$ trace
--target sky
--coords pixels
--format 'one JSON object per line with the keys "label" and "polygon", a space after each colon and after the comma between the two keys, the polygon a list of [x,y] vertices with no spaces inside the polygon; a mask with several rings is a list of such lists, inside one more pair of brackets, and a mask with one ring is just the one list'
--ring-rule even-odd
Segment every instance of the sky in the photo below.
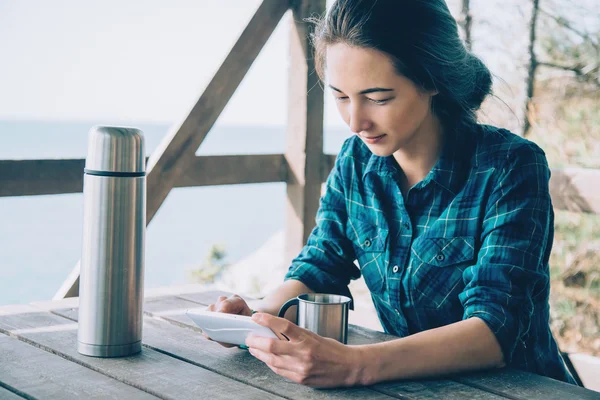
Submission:
{"label": "sky", "polygon": [[[126,0],[83,1],[77,0],[0,0],[0,119],[18,120],[115,121],[170,124],[181,121],[195,103],[262,0]],[[522,0],[472,0],[474,52],[486,62],[495,78],[494,90],[499,99],[490,97],[488,109],[500,112],[500,116],[487,122],[500,122],[510,129],[516,129],[520,122],[525,90],[530,2]],[[216,123],[230,125],[284,125],[286,121],[287,99],[288,39],[290,18],[288,11]],[[345,126],[328,92],[325,97],[325,126]],[[455,17],[460,13],[461,0],[446,0]],[[591,7],[600,0],[576,0]]]}
{"label": "sky", "polygon": [[[177,122],[186,116],[220,65],[259,5],[261,0],[177,0],[167,2],[152,0],[108,1],[42,0],[0,0],[0,119],[19,120],[100,120],[169,123]],[[288,11],[217,122],[229,125],[284,125],[286,120],[289,17]],[[343,125],[331,101],[327,99],[326,124],[337,126]]]}

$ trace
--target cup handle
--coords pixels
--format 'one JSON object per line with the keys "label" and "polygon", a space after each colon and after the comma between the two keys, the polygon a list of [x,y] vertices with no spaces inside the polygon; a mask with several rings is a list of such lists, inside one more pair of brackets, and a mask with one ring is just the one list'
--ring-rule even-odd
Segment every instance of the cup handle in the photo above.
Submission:
{"label": "cup handle", "polygon": [[299,303],[299,299],[297,297],[289,300],[285,303],[282,306],[279,311],[278,316],[278,317],[283,318],[286,312],[291,306],[300,304]]}

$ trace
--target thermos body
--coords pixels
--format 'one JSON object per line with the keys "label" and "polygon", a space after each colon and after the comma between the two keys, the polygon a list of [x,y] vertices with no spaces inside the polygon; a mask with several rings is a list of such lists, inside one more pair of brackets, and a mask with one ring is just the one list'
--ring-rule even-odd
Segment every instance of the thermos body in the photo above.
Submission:
{"label": "thermos body", "polygon": [[82,255],[80,269],[80,295],[78,329],[78,352],[87,355],[101,357],[114,357],[130,355],[141,351],[143,313],[143,290],[146,214],[146,186],[143,136],[139,130],[131,128],[95,127],[90,132],[88,156],[84,176],[84,213]]}

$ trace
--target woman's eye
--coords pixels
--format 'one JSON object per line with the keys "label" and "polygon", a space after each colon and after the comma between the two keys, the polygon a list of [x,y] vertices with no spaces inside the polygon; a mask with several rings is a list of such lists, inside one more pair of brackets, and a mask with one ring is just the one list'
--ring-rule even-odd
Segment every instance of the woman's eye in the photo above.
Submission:
{"label": "woman's eye", "polygon": [[382,105],[386,103],[392,99],[393,98],[389,98],[380,100],[368,98],[368,100],[375,104],[380,105]]}
{"label": "woman's eye", "polygon": [[337,97],[337,96],[335,97],[336,101],[341,101],[339,102],[347,100],[348,98],[347,96]]}

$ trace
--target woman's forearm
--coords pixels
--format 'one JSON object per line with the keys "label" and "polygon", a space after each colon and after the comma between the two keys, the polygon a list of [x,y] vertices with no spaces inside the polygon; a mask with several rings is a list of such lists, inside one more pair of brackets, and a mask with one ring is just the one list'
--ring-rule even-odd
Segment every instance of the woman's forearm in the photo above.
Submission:
{"label": "woman's forearm", "polygon": [[[298,280],[291,279],[286,281],[275,290],[264,298],[251,303],[250,306],[254,310],[268,313],[272,315],[277,315],[282,305],[288,300],[304,293],[312,293],[313,291],[300,281]],[[286,318],[294,322],[295,322],[295,307],[291,307],[286,314]]]}
{"label": "woman's forearm", "polygon": [[502,351],[494,335],[485,322],[478,318],[474,317],[450,325],[418,333],[398,340],[370,345],[357,346],[358,364],[358,384],[368,385],[387,380],[418,378],[453,373],[470,370],[493,368],[504,366]]}

